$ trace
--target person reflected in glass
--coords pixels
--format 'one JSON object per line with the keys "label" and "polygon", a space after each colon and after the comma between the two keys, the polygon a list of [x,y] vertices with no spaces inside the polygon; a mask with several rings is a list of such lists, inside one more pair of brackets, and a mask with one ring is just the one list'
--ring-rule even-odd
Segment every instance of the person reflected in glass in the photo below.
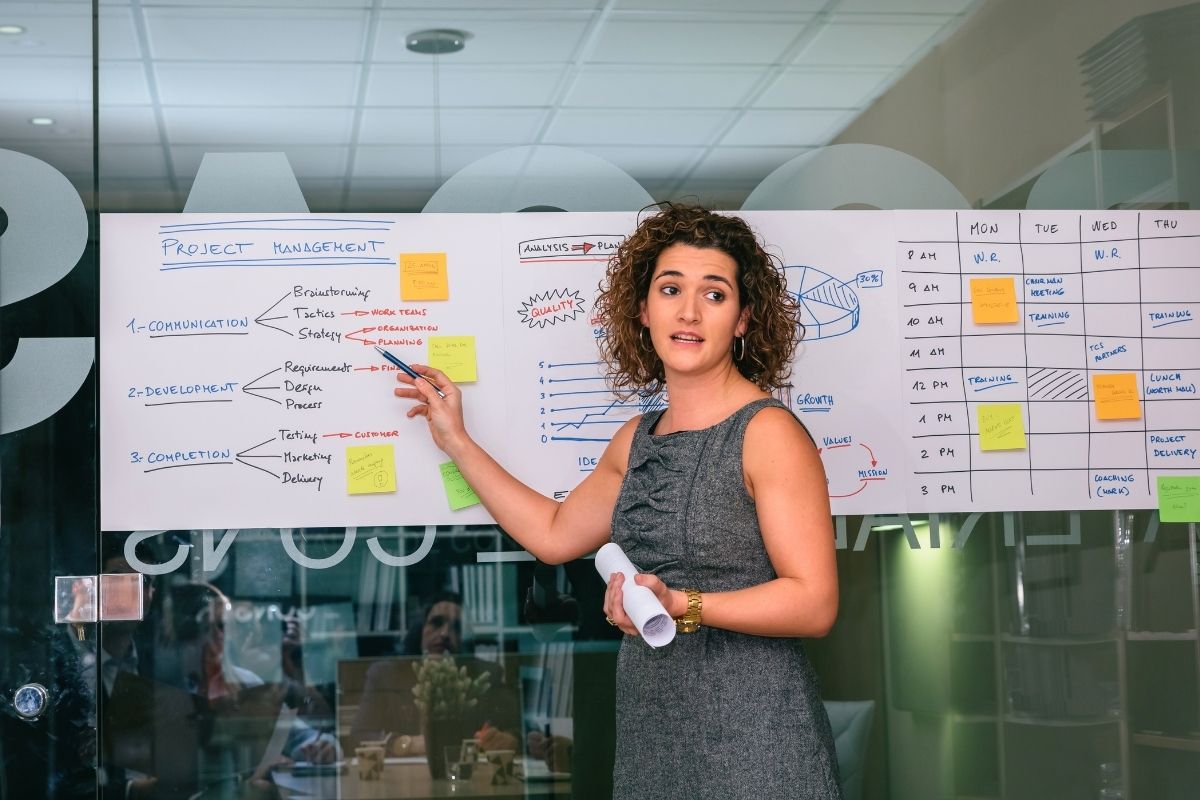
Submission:
{"label": "person reflected in glass", "polygon": [[606,333],[599,341],[612,389],[627,400],[636,394],[648,410],[617,429],[595,469],[560,503],[518,481],[472,439],[464,423],[462,392],[439,369],[414,364],[419,380],[400,373],[396,396],[413,402],[406,416],[425,419],[434,443],[452,459],[496,522],[539,560],[553,564],[579,558],[613,540],[640,570],[635,582],[651,589],[683,630],[669,646],[655,651],[644,642],[622,607],[624,578],[614,574],[605,593],[604,613],[625,634],[618,658],[615,798],[840,798],[831,731],[813,672],[799,639],[826,635],[835,621],[839,593],[826,477],[813,439],[788,408],[770,394],[785,387],[800,332],[798,300],[788,289],[783,271],[743,219],[670,202],[644,218],[611,258],[595,307]]}
{"label": "person reflected in glass", "polygon": [[[518,703],[512,691],[504,685],[501,670],[494,664],[464,654],[463,607],[461,595],[451,592],[441,592],[431,597],[423,612],[419,629],[406,639],[406,654],[433,658],[451,658],[457,666],[466,668],[468,677],[474,682],[486,675],[482,693],[475,704],[460,714],[461,729],[466,733],[474,733],[483,750],[513,750],[518,742],[515,733],[519,719]],[[387,741],[389,753],[394,756],[419,756],[427,753],[423,721],[414,697],[417,678],[413,660],[400,658],[379,661],[368,668],[351,731],[351,739],[356,746],[363,741]]]}

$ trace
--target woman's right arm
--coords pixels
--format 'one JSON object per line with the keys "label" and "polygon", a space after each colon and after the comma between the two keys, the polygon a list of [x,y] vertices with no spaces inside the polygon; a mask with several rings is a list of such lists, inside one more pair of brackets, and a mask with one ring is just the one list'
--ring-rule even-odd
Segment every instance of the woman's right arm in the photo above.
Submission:
{"label": "woman's right arm", "polygon": [[[632,420],[621,427],[605,450],[596,467],[561,503],[541,494],[517,480],[468,435],[463,419],[460,390],[442,372],[427,366],[413,364],[412,368],[428,380],[416,380],[402,373],[396,376],[406,386],[395,390],[397,396],[418,401],[407,413],[407,417],[425,416],[435,444],[449,456],[498,525],[541,561],[552,564],[562,563],[594,551],[609,540],[611,517],[624,473],[636,420]],[[446,396],[438,396],[435,386]]]}

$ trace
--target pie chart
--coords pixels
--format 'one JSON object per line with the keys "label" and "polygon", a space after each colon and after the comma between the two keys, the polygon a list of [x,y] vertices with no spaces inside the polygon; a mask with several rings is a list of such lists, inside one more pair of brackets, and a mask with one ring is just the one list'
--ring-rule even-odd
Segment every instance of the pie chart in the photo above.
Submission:
{"label": "pie chart", "polygon": [[789,289],[800,303],[800,321],[805,326],[804,340],[829,338],[849,333],[860,323],[860,305],[858,297],[853,288],[845,282],[811,266],[786,266],[785,271]]}

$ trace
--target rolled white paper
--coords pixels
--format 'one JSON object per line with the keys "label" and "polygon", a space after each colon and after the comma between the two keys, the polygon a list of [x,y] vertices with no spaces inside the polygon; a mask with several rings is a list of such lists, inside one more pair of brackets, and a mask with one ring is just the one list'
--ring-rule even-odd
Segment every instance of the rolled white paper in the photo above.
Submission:
{"label": "rolled white paper", "polygon": [[645,641],[652,647],[661,647],[671,642],[676,635],[676,625],[653,591],[646,587],[636,584],[634,579],[638,572],[619,545],[610,542],[596,551],[595,566],[606,583],[614,572],[624,573],[625,581],[623,588],[623,608]]}

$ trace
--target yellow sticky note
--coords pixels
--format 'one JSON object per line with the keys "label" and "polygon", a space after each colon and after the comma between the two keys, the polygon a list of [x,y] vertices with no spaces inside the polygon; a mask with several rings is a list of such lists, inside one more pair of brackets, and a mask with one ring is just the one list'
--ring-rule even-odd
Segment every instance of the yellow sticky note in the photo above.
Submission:
{"label": "yellow sticky note", "polygon": [[396,491],[396,477],[394,451],[393,445],[351,446],[346,448],[347,490],[350,495],[392,492]]}
{"label": "yellow sticky note", "polygon": [[428,364],[440,370],[456,383],[468,383],[477,381],[475,336],[430,336],[428,340]]}
{"label": "yellow sticky note", "polygon": [[975,324],[991,324],[1014,323],[1019,322],[1019,316],[1014,277],[1000,277],[996,278],[970,278],[970,286],[973,320]]}
{"label": "yellow sticky note", "polygon": [[1021,405],[1016,403],[981,404],[977,408],[977,424],[981,451],[1001,450],[1020,450],[1026,448],[1027,444]]}
{"label": "yellow sticky note", "polygon": [[1113,374],[1093,374],[1092,379],[1093,395],[1096,418],[1100,420],[1141,419],[1141,405],[1139,401],[1136,375],[1132,373],[1115,373]]}
{"label": "yellow sticky note", "polygon": [[439,468],[449,503],[452,510],[458,510],[479,504],[480,500],[473,490],[460,473],[455,463],[451,461],[440,464]]}
{"label": "yellow sticky note", "polygon": [[1160,518],[1161,522],[1200,522],[1200,476],[1158,476],[1157,484]]}
{"label": "yellow sticky note", "polygon": [[442,252],[435,253],[404,253],[399,256],[400,290],[401,299],[405,301],[419,301],[448,300],[449,294],[446,253]]}

